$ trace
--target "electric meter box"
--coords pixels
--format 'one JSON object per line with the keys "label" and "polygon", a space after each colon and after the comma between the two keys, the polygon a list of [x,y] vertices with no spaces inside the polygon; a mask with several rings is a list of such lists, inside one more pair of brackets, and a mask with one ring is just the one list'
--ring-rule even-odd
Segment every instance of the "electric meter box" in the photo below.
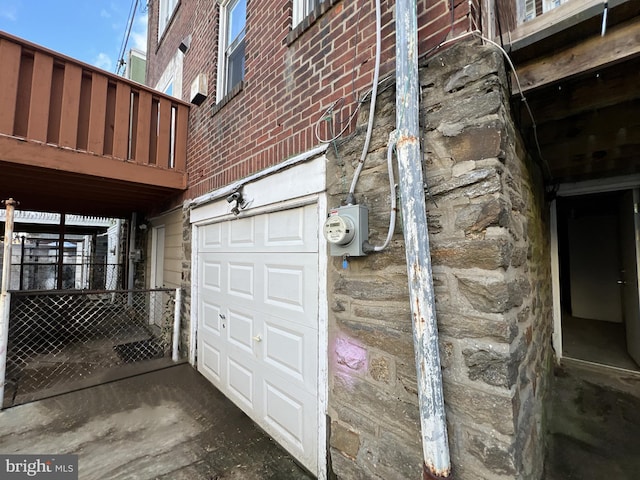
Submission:
{"label": "electric meter box", "polygon": [[363,256],[367,255],[363,250],[363,244],[368,241],[368,210],[366,206],[362,205],[348,205],[331,209],[325,222],[323,230],[324,235],[330,247],[330,256]]}

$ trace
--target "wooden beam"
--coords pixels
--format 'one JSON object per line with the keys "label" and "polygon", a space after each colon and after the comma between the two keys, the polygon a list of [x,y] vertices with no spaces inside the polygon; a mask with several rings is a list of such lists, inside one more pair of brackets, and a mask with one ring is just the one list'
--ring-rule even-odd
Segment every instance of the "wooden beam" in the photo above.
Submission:
{"label": "wooden beam", "polygon": [[518,25],[515,29],[510,32],[509,39],[509,44],[510,50],[517,50],[528,46],[543,39],[547,38],[564,30],[575,26],[588,19],[598,15],[602,15],[604,8],[604,4],[603,0],[582,0],[577,2],[567,2],[542,15]]}
{"label": "wooden beam", "polygon": [[[640,99],[640,61],[636,60],[624,64],[624,68],[616,66],[599,72],[598,76],[594,75],[583,79],[563,82],[554,87],[550,87],[528,95],[528,101],[539,127],[547,122],[559,120],[593,110],[605,108],[622,103]],[[528,115],[522,115],[522,126],[527,129],[531,123]]]}
{"label": "wooden beam", "polygon": [[7,162],[69,172],[137,183],[179,190],[186,190],[186,173],[119,160],[109,157],[102,157],[88,153],[49,145],[38,142],[26,141],[15,137],[0,135],[0,160]]}
{"label": "wooden beam", "polygon": [[592,72],[604,67],[633,58],[640,55],[640,18],[636,18],[630,21],[610,29],[604,37],[599,36],[593,36],[578,44],[558,51],[550,55],[532,61],[517,67],[517,73],[524,93],[558,81],[582,74]]}

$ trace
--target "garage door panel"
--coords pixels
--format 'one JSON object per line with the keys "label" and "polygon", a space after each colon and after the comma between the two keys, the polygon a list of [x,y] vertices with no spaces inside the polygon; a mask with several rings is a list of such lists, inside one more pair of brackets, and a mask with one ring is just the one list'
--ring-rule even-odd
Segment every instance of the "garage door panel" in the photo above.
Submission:
{"label": "garage door panel", "polygon": [[307,207],[294,210],[287,210],[264,215],[264,225],[265,238],[264,242],[266,249],[278,251],[314,252],[318,250],[317,231],[317,208],[314,204]]}
{"label": "garage door panel", "polygon": [[278,379],[265,378],[262,383],[263,399],[264,423],[274,438],[280,442],[305,465],[315,465],[317,454],[317,447],[316,438],[318,430],[318,426],[315,396],[282,382]]}
{"label": "garage door panel", "polygon": [[202,272],[203,276],[202,283],[203,288],[215,292],[219,292],[221,288],[222,275],[221,277],[222,267],[220,261],[212,260],[208,258],[205,258],[202,264]]}
{"label": "garage door panel", "polygon": [[222,374],[222,359],[220,349],[206,341],[202,341],[199,359],[199,368],[215,385],[220,386]]}
{"label": "garage door panel", "polygon": [[222,228],[223,228],[221,223],[214,223],[201,227],[200,234],[200,244],[199,246],[201,251],[204,251],[212,249],[219,249],[222,245]]}
{"label": "garage door panel", "polygon": [[227,327],[226,329],[229,343],[234,346],[247,353],[253,356],[253,346],[254,316],[246,312],[241,312],[236,310],[230,309],[227,319]]}
{"label": "garage door panel", "polygon": [[296,447],[301,449],[303,445],[304,436],[304,415],[305,411],[303,403],[289,393],[270,382],[264,381],[264,403],[265,418],[267,422],[275,427],[278,432],[288,438]]}
{"label": "garage door panel", "polygon": [[227,266],[228,272],[228,294],[245,299],[253,300],[254,296],[254,289],[255,267],[253,263],[239,262],[229,262]]}
{"label": "garage door panel", "polygon": [[231,248],[231,249],[240,247],[244,249],[256,247],[256,216],[252,216],[235,220],[227,223],[228,229],[227,246]]}
{"label": "garage door panel", "polygon": [[228,391],[247,408],[254,409],[254,374],[253,370],[247,367],[247,365],[240,362],[229,356],[227,364],[227,383]]}
{"label": "garage door panel", "polygon": [[269,312],[298,323],[315,326],[317,322],[317,279],[318,271],[316,254],[289,254],[285,255],[270,256],[268,263],[265,263],[263,271],[264,283],[264,303],[269,307]]}
{"label": "garage door panel", "polygon": [[202,323],[204,328],[208,330],[208,333],[212,334],[220,338],[221,332],[221,306],[211,303],[207,301],[203,301],[202,306],[202,313],[203,319]]}
{"label": "garage door panel", "polygon": [[272,305],[303,312],[304,310],[304,282],[305,278],[303,266],[264,265],[266,291],[265,294],[265,302]]}
{"label": "garage door panel", "polygon": [[295,383],[313,393],[316,393],[317,375],[315,359],[309,356],[309,352],[317,352],[317,332],[311,328],[299,327],[292,328],[290,323],[285,320],[270,316],[265,319],[264,326],[263,354],[265,363],[271,366],[271,373],[281,376],[284,381]]}

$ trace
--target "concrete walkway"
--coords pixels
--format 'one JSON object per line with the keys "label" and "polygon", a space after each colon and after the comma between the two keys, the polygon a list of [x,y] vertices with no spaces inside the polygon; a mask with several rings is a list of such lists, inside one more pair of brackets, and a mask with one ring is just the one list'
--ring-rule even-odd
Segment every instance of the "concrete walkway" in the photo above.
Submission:
{"label": "concrete walkway", "polygon": [[254,423],[190,366],[183,364],[157,371],[7,409],[0,413],[0,452],[30,454],[78,454],[80,480],[154,479],[169,480],[278,479],[309,479],[313,477],[297,465],[290,456],[261,431]]}
{"label": "concrete walkway", "polygon": [[546,464],[546,480],[636,480],[640,478],[640,375],[634,372],[627,372],[617,369],[595,366],[566,359],[561,368],[556,369],[549,435],[549,448]]}

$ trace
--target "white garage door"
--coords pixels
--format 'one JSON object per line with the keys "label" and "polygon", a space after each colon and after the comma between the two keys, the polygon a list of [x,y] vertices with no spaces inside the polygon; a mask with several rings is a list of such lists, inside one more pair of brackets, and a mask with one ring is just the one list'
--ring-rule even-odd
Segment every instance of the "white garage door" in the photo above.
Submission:
{"label": "white garage door", "polygon": [[259,425],[288,450],[312,472],[317,473],[317,454],[318,416],[317,411],[318,345],[318,221],[317,204],[304,207],[211,224],[198,228],[198,329],[197,362],[199,371],[240,407]]}

